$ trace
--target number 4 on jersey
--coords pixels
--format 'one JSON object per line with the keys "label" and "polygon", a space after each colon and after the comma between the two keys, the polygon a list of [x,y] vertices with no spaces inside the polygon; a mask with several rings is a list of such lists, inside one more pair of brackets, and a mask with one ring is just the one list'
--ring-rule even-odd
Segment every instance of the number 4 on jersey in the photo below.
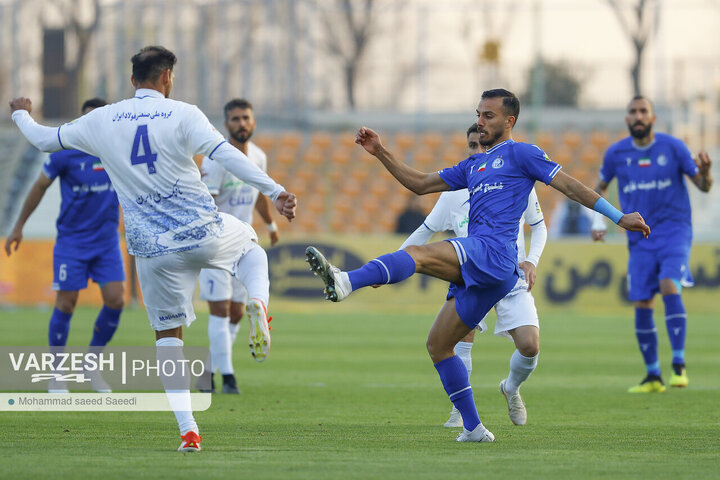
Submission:
{"label": "number 4 on jersey", "polygon": [[[151,152],[147,125],[140,125],[137,129],[132,148],[130,157],[132,165],[146,164],[148,169],[149,174],[153,174],[157,172],[154,164],[157,158],[157,154]],[[142,155],[140,155],[140,147],[142,141]]]}

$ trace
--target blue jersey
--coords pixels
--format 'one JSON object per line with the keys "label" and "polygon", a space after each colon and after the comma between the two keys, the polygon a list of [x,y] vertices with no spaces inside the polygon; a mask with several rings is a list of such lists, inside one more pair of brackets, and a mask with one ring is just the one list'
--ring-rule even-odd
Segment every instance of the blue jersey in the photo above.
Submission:
{"label": "blue jersey", "polygon": [[61,209],[56,223],[58,234],[57,243],[71,249],[78,247],[85,248],[118,243],[119,201],[107,174],[103,168],[100,159],[77,150],[63,150],[50,155],[43,168],[44,174],[51,179],[60,178],[61,200]]}
{"label": "blue jersey", "polygon": [[689,150],[681,140],[666,134],[656,133],[653,142],[645,147],[637,147],[630,136],[610,146],[606,152],[600,174],[601,180],[608,183],[615,177],[618,181],[618,191],[620,203],[624,212],[639,212],[650,227],[652,232],[648,240],[640,242],[643,238],[642,232],[627,232],[629,247],[638,246],[652,249],[659,248],[668,241],[689,247],[692,238],[691,207],[684,175],[692,177],[698,173],[698,169]]}
{"label": "blue jersey", "polygon": [[528,198],[536,180],[549,184],[561,167],[550,159],[543,150],[534,145],[507,140],[482,153],[476,154],[454,166],[439,171],[442,180],[449,185],[451,190],[468,189],[470,194],[468,237],[483,237],[487,242],[494,243],[499,250],[508,254],[510,261],[517,265],[517,239],[520,220],[527,206]]}

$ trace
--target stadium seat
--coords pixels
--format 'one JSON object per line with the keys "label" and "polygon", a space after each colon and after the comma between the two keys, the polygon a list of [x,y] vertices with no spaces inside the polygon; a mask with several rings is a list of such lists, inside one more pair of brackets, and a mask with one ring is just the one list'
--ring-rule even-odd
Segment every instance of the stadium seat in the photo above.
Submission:
{"label": "stadium seat", "polygon": [[282,147],[287,149],[296,151],[299,150],[303,142],[303,138],[302,134],[294,132],[288,132],[280,135],[279,142]]}
{"label": "stadium seat", "polygon": [[450,143],[452,147],[456,149],[465,151],[467,147],[467,139],[465,133],[453,133],[450,137]]}
{"label": "stadium seat", "polygon": [[266,153],[266,155],[270,156],[276,145],[277,141],[274,136],[265,134],[266,135],[254,135],[252,138],[252,142],[256,144],[256,145]]}
{"label": "stadium seat", "polygon": [[555,136],[548,132],[538,132],[536,136],[536,144],[546,152],[553,149],[555,140]]}
{"label": "stadium seat", "polygon": [[325,132],[314,132],[310,138],[310,144],[311,148],[315,149],[321,152],[325,152],[333,143],[333,139],[331,135]]}
{"label": "stadium seat", "polygon": [[594,147],[600,150],[605,150],[609,146],[611,142],[610,137],[605,131],[594,131],[590,133],[590,144]]}
{"label": "stadium seat", "polygon": [[446,143],[445,139],[441,134],[429,132],[426,132],[421,135],[421,144],[431,153],[435,153],[439,151],[444,145]]}
{"label": "stadium seat", "polygon": [[298,151],[289,149],[283,147],[274,155],[274,159],[277,163],[278,167],[283,168],[288,168],[296,163],[298,156]]}
{"label": "stadium seat", "polygon": [[305,167],[315,170],[322,166],[325,160],[325,156],[323,151],[315,148],[311,148],[304,151],[302,157]]}
{"label": "stadium seat", "polygon": [[578,132],[574,132],[568,131],[570,132],[565,132],[562,136],[562,140],[565,147],[574,150],[579,147],[582,142],[582,136]]}

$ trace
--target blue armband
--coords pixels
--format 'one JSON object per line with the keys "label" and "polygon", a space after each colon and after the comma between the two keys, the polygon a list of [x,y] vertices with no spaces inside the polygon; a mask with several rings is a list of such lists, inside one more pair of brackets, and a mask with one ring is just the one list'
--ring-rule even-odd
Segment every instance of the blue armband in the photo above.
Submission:
{"label": "blue armband", "polygon": [[624,215],[622,212],[618,210],[614,207],[604,198],[600,197],[596,202],[593,209],[607,217],[617,224]]}

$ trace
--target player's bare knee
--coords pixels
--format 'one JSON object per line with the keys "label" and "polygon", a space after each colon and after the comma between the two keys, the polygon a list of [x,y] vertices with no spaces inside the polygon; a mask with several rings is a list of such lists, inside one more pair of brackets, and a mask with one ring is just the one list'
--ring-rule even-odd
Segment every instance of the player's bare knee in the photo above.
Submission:
{"label": "player's bare knee", "polygon": [[118,296],[120,297],[112,297],[105,300],[104,303],[105,306],[111,309],[118,310],[122,310],[124,307],[124,300],[122,296]]}
{"label": "player's bare knee", "polygon": [[536,356],[539,352],[539,340],[535,341],[527,341],[523,342],[516,346],[519,353],[525,357],[532,357]]}
{"label": "player's bare knee", "polygon": [[55,304],[55,308],[59,310],[64,313],[73,313],[77,303],[78,297],[78,292],[64,291],[58,291],[56,298]]}

